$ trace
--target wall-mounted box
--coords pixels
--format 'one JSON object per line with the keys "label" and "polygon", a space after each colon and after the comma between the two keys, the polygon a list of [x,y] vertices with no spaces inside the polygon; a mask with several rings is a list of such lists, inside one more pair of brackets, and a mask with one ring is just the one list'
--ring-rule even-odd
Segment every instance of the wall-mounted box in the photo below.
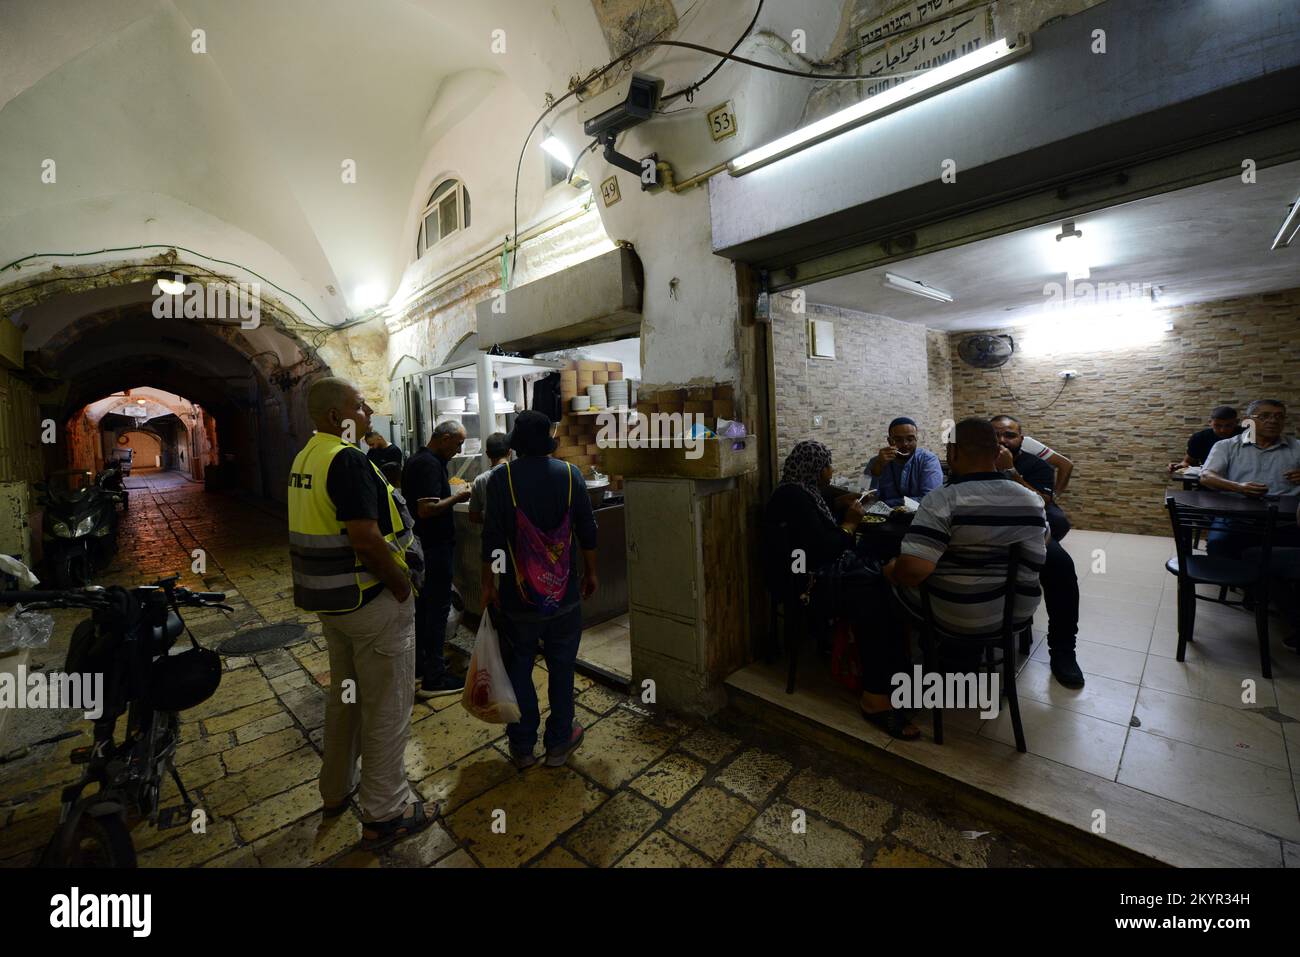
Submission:
{"label": "wall-mounted box", "polygon": [[483,348],[499,345],[504,351],[529,354],[572,346],[639,336],[644,282],[641,262],[631,247],[620,247],[476,304],[479,342]]}

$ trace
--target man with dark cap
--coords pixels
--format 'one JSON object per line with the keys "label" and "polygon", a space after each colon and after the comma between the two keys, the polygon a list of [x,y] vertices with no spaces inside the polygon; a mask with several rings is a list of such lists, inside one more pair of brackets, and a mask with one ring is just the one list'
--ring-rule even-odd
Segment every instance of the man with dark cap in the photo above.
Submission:
{"label": "man with dark cap", "polygon": [[870,487],[878,490],[880,500],[891,506],[903,505],[905,496],[919,502],[927,494],[943,484],[943,471],[938,457],[927,449],[918,447],[918,430],[913,418],[899,417],[891,421],[888,428],[888,444],[880,449],[878,454],[868,462],[865,475],[870,478]]}
{"label": "man with dark cap", "polygon": [[[580,600],[588,598],[597,590],[596,556],[597,528],[586,486],[577,468],[550,456],[556,447],[547,415],[531,410],[519,414],[508,444],[518,457],[493,470],[487,486],[481,556],[484,614],[491,614],[501,637],[502,654],[519,704],[521,720],[506,727],[513,762],[521,771],[538,763],[534,753],[540,721],[537,697],[531,675],[539,645],[547,663],[550,713],[544,734],[545,764],[560,768],[583,741],[583,729],[574,719],[574,668],[583,625]],[[583,553],[581,587],[573,540]]]}

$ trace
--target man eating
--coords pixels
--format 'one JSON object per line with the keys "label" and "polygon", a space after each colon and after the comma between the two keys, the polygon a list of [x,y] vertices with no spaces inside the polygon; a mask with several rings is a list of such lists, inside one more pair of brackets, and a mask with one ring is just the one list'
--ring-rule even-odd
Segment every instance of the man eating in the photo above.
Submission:
{"label": "man eating", "polygon": [[864,474],[870,479],[870,487],[878,491],[880,500],[891,506],[897,507],[904,504],[904,498],[908,497],[919,502],[927,494],[943,484],[942,468],[936,455],[928,449],[918,447],[918,431],[915,421],[907,417],[898,417],[891,421],[887,430],[888,442],[868,463]]}

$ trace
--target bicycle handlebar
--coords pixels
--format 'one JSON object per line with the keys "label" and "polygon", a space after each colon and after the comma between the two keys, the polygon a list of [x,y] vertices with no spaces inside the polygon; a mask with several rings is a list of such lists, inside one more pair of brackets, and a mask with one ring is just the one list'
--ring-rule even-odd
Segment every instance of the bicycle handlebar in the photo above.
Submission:
{"label": "bicycle handlebar", "polygon": [[[0,591],[0,604],[6,605],[48,603],[66,603],[84,606],[102,604],[106,597],[106,592],[96,590],[82,589],[59,591]],[[184,588],[177,588],[172,595],[179,604],[199,606],[219,603],[225,600],[225,594],[220,592],[192,592]]]}

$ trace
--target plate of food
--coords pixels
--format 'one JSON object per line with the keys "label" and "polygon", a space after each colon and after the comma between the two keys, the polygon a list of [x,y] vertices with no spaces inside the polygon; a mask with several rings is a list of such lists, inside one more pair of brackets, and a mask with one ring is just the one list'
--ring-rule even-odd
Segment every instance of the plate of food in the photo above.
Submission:
{"label": "plate of food", "polygon": [[862,516],[861,524],[870,525],[882,524],[887,520],[886,516],[878,514],[868,513]]}

